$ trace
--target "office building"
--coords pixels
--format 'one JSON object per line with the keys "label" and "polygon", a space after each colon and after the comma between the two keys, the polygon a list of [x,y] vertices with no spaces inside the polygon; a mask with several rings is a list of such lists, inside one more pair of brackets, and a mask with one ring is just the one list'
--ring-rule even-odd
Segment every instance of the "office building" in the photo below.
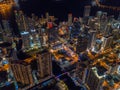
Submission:
{"label": "office building", "polygon": [[86,50],[87,50],[88,41],[88,37],[84,34],[81,34],[78,38],[76,50],[78,51],[76,51],[78,54],[85,51]]}
{"label": "office building", "polygon": [[33,30],[31,30],[30,41],[30,47],[33,48],[37,48],[41,47],[41,41],[39,35],[36,31],[35,29]]}
{"label": "office building", "polygon": [[116,39],[120,38],[119,33],[119,29],[113,29],[112,32],[113,38]]}
{"label": "office building", "polygon": [[23,61],[15,60],[17,61],[12,61],[11,64],[11,68],[13,72],[15,78],[17,82],[18,82],[24,85],[30,85],[34,83],[32,75],[32,71],[30,63],[28,63]]}
{"label": "office building", "polygon": [[98,39],[97,38],[95,46],[95,50],[98,51],[100,50],[102,45],[102,41]]}
{"label": "office building", "polygon": [[48,36],[45,32],[42,37],[42,45],[44,46],[48,46]]}
{"label": "office building", "polygon": [[49,13],[47,11],[45,15],[46,15],[46,19],[48,23],[49,20]]}
{"label": "office building", "polygon": [[103,34],[104,32],[104,36],[106,36],[110,35],[110,34],[112,31],[111,25],[112,24],[108,23],[105,28]]}
{"label": "office building", "polygon": [[0,32],[0,42],[1,44],[4,40],[4,37],[2,32]]}
{"label": "office building", "polygon": [[69,26],[72,25],[72,14],[68,14],[68,24]]}
{"label": "office building", "polygon": [[107,19],[107,12],[103,12],[101,18],[102,21],[106,21]]}
{"label": "office building", "polygon": [[8,21],[6,20],[2,20],[3,25],[4,29],[4,33],[5,31],[8,35],[10,33],[11,29]]}
{"label": "office building", "polygon": [[84,9],[84,17],[86,17],[90,16],[91,6],[85,6]]}
{"label": "office building", "polygon": [[89,68],[81,67],[83,64],[81,62],[77,62],[76,70],[75,74],[76,76],[74,77],[77,77],[83,82],[81,83],[85,83],[87,77],[88,69]]}
{"label": "office building", "polygon": [[94,47],[96,40],[96,31],[90,30],[89,33],[89,38],[88,45],[88,49],[92,49]]}
{"label": "office building", "polygon": [[94,25],[94,29],[98,32],[100,32],[100,23],[95,23]]}
{"label": "office building", "polygon": [[47,26],[49,30],[50,29],[53,27],[53,22],[47,22]]}
{"label": "office building", "polygon": [[117,19],[119,22],[120,20],[120,12],[119,15]]}
{"label": "office building", "polygon": [[88,24],[93,30],[95,26],[95,21],[96,23],[95,19],[91,18],[90,18],[88,22]]}
{"label": "office building", "polygon": [[99,76],[98,71],[96,67],[94,67],[90,69],[88,73],[88,76],[86,80],[86,83],[90,89],[91,90],[102,90],[100,89],[102,84],[104,80],[103,78],[104,76],[105,75]]}
{"label": "office building", "polygon": [[25,31],[29,30],[28,29],[28,22],[26,21],[28,21],[27,17],[25,17],[24,13],[21,11],[15,11],[14,14],[15,12],[15,18],[18,26],[18,30],[19,28],[20,32]]}
{"label": "office building", "polygon": [[0,32],[3,32],[3,27],[1,21],[0,24]]}
{"label": "office building", "polygon": [[113,36],[109,36],[107,37],[103,37],[103,41],[102,46],[103,49],[107,49],[111,47],[113,40]]}
{"label": "office building", "polygon": [[38,63],[37,68],[38,66],[38,72],[40,76],[40,78],[44,78],[48,76],[51,76],[52,74],[52,67],[51,54],[46,50],[43,51],[37,54]]}
{"label": "office building", "polygon": [[102,15],[102,11],[97,11],[96,16],[97,17],[100,19]]}
{"label": "office building", "polygon": [[31,40],[31,43],[30,43],[30,35],[29,32],[21,32],[21,36],[23,43],[23,45],[22,45],[24,49],[31,47],[30,46],[30,44],[31,44],[33,43]]}

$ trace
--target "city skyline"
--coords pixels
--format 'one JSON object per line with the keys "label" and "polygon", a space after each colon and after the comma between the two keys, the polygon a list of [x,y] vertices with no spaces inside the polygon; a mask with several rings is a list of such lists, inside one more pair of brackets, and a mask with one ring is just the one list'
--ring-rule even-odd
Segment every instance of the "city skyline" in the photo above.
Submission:
{"label": "city skyline", "polygon": [[[83,0],[79,1],[57,0],[51,0],[48,4],[47,1],[48,0],[42,1],[23,0],[16,3],[16,0],[5,0],[0,3],[0,7],[2,7],[0,11],[0,64],[0,90],[119,90],[120,88],[120,17],[119,8],[118,4],[112,4],[109,6],[112,1],[103,0],[97,1],[99,0]],[[7,5],[9,9],[3,8],[4,5]],[[9,6],[8,2],[11,2],[11,5]]]}

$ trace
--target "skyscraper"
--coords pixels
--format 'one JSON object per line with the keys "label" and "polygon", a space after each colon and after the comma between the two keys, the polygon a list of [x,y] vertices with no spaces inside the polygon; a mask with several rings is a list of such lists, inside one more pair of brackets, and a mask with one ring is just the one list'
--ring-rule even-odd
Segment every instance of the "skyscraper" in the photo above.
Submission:
{"label": "skyscraper", "polygon": [[38,64],[37,68],[38,66],[38,72],[41,78],[43,78],[47,76],[51,76],[52,74],[52,67],[51,54],[46,50],[42,51],[42,52],[37,54]]}
{"label": "skyscraper", "polygon": [[95,19],[91,18],[90,18],[88,22],[88,24],[93,30],[95,26],[95,21],[96,23]]}
{"label": "skyscraper", "polygon": [[30,43],[31,45],[30,40],[30,36],[29,32],[21,32],[21,35],[23,43],[23,47],[24,49],[29,48],[30,48]]}
{"label": "skyscraper", "polygon": [[28,27],[28,25],[27,21],[28,21],[23,12],[21,11],[15,11],[14,14],[15,12],[15,17],[18,27],[19,30],[22,31],[27,31]]}
{"label": "skyscraper", "polygon": [[107,49],[111,47],[113,40],[113,36],[109,36],[107,37],[103,37],[103,41],[102,46],[103,49]]}
{"label": "skyscraper", "polygon": [[112,32],[113,37],[114,39],[118,39],[120,37],[119,34],[119,29],[114,29]]}
{"label": "skyscraper", "polygon": [[35,29],[33,30],[31,30],[30,41],[30,47],[34,48],[33,47],[39,48],[40,46],[41,48],[41,44],[40,40],[41,42],[39,35],[36,31]]}
{"label": "skyscraper", "polygon": [[86,35],[85,34],[81,34],[78,38],[77,45],[76,49],[78,54],[81,52],[85,51],[87,48],[88,43],[88,39]]}
{"label": "skyscraper", "polygon": [[15,60],[17,61],[12,61],[11,64],[11,68],[13,72],[15,78],[17,82],[19,82],[23,84],[24,85],[29,85],[34,83],[32,75],[32,70],[30,65],[31,64],[23,61],[21,61]]}
{"label": "skyscraper", "polygon": [[11,30],[9,23],[7,20],[2,20],[3,26],[4,27],[4,31],[8,34]]}
{"label": "skyscraper", "polygon": [[104,36],[108,36],[112,31],[111,25],[112,24],[108,23],[105,28],[104,31]]}
{"label": "skyscraper", "polygon": [[96,31],[90,30],[89,33],[89,38],[88,45],[88,49],[92,49],[94,47],[96,39]]}
{"label": "skyscraper", "polygon": [[46,12],[46,19],[48,22],[49,18],[49,14],[50,13]]}
{"label": "skyscraper", "polygon": [[84,17],[86,17],[90,16],[91,6],[85,6],[84,9]]}
{"label": "skyscraper", "polygon": [[44,46],[48,46],[48,35],[45,33],[43,33],[42,38],[42,45]]}
{"label": "skyscraper", "polygon": [[102,11],[97,11],[96,16],[100,19],[102,15]]}
{"label": "skyscraper", "polygon": [[72,14],[70,14],[72,13],[68,14],[68,25],[71,25],[72,23]]}
{"label": "skyscraper", "polygon": [[91,90],[100,90],[101,86],[101,85],[103,82],[103,76],[99,76],[97,70],[97,69],[98,68],[94,67],[89,70],[87,80],[86,78],[86,83],[90,89]]}

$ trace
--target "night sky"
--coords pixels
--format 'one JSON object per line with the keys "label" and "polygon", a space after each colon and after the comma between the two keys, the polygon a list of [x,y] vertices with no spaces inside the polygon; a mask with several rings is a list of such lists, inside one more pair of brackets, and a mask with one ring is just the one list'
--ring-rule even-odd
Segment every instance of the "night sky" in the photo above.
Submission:
{"label": "night sky", "polygon": [[[91,1],[93,0],[28,0],[24,1],[21,1],[20,4],[21,9],[25,12],[25,14],[29,15],[30,17],[31,13],[35,13],[36,15],[41,16],[41,14],[45,14],[45,12],[49,12],[51,16],[52,15],[53,15],[57,17],[58,18],[60,19],[58,20],[67,20],[67,17],[68,13],[73,13],[73,16],[77,17],[82,16],[83,16],[84,6],[87,5],[91,5]],[[96,11],[98,10],[107,11],[109,15],[110,14],[115,14],[117,17],[118,12],[109,10],[107,9],[103,9],[95,7],[92,7],[91,14],[91,15],[95,15]],[[102,3],[114,6],[120,6],[120,1],[118,0],[101,0]]]}
{"label": "night sky", "polygon": [[81,1],[77,0],[29,0],[25,2],[22,2],[21,4],[21,8],[27,15],[31,15],[29,14],[34,13],[39,16],[42,14],[46,13],[44,12],[48,12],[51,14],[49,15],[54,15],[60,19],[61,20],[65,20],[68,13],[73,13],[75,17],[76,16],[82,16],[83,8],[83,7],[85,4],[89,4],[89,0],[79,0]]}

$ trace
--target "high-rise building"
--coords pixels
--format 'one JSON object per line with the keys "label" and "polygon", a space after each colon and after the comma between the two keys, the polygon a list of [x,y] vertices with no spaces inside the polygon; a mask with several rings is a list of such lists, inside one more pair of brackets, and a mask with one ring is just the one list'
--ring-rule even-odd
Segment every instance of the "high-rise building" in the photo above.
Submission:
{"label": "high-rise building", "polygon": [[86,17],[90,16],[91,6],[85,6],[84,9],[84,17]]}
{"label": "high-rise building", "polygon": [[0,32],[0,42],[1,44],[4,40],[3,34],[4,33]]}
{"label": "high-rise building", "polygon": [[87,48],[88,42],[88,38],[85,34],[81,34],[78,38],[77,45],[76,49],[78,54],[81,52],[85,51]]}
{"label": "high-rise building", "polygon": [[95,23],[94,28],[97,32],[100,31],[100,24],[99,23]]}
{"label": "high-rise building", "polygon": [[34,83],[32,75],[32,71],[30,63],[29,63],[22,61],[17,60],[15,61],[11,61],[11,68],[13,72],[15,78],[17,82],[19,82],[23,84],[24,85],[29,85]]}
{"label": "high-rise building", "polygon": [[96,31],[90,30],[89,33],[89,38],[88,45],[88,49],[92,49],[94,47],[96,40]]}
{"label": "high-rise building", "polygon": [[95,19],[91,18],[90,18],[88,22],[88,24],[93,30],[95,26],[95,21],[96,23]]}
{"label": "high-rise building", "polygon": [[114,29],[112,32],[113,37],[114,39],[118,39],[120,37],[119,34],[119,29]]}
{"label": "high-rise building", "polygon": [[[30,47],[30,43],[31,45],[30,40],[30,36],[29,32],[21,32],[21,35],[23,43],[23,48],[25,48],[25,49]],[[32,41],[31,40],[31,42],[32,42]]]}
{"label": "high-rise building", "polygon": [[120,12],[117,20],[120,21]]}
{"label": "high-rise building", "polygon": [[53,22],[47,22],[47,26],[49,30],[50,29],[53,27]]}
{"label": "high-rise building", "polygon": [[43,78],[47,76],[51,76],[52,74],[52,67],[51,54],[46,50],[42,51],[41,53],[37,54],[38,62],[38,72],[41,78]]}
{"label": "high-rise building", "polygon": [[83,82],[81,83],[85,83],[87,76],[88,70],[89,69],[81,66],[82,64],[83,66],[82,62],[77,62],[75,75],[77,76],[75,77],[77,77]]}
{"label": "high-rise building", "polygon": [[107,19],[107,12],[103,12],[101,18],[101,20],[106,21]]}
{"label": "high-rise building", "polygon": [[107,37],[103,37],[103,41],[102,46],[103,49],[107,49],[111,47],[113,40],[113,36],[109,36]]}
{"label": "high-rise building", "polygon": [[0,23],[0,32],[4,31],[3,30],[2,23]]}
{"label": "high-rise building", "polygon": [[101,49],[102,41],[98,39],[97,38],[95,46],[95,50],[98,51]]}
{"label": "high-rise building", "polygon": [[72,14],[68,14],[68,25],[71,25],[72,23]]}
{"label": "high-rise building", "polygon": [[35,29],[33,30],[31,30],[30,41],[30,47],[33,48],[33,47],[37,48],[41,47],[41,41],[39,35],[36,31]]}
{"label": "high-rise building", "polygon": [[102,15],[102,11],[97,11],[96,16],[100,19]]}
{"label": "high-rise building", "polygon": [[23,12],[21,11],[15,11],[14,14],[15,12],[15,17],[18,27],[19,30],[22,31],[27,31],[28,27],[28,25],[27,21],[28,21]]}
{"label": "high-rise building", "polygon": [[45,32],[42,37],[42,45],[44,46],[48,46],[48,36]]}
{"label": "high-rise building", "polygon": [[49,18],[49,13],[47,11],[46,15],[46,19],[48,22]]}
{"label": "high-rise building", "polygon": [[3,26],[4,27],[4,31],[8,34],[11,30],[9,23],[7,20],[2,20]]}
{"label": "high-rise building", "polygon": [[103,31],[104,35],[104,36],[108,36],[112,31],[111,25],[112,24],[108,23],[105,28],[104,33]]}
{"label": "high-rise building", "polygon": [[87,84],[90,90],[101,90],[100,87],[101,89],[101,84],[102,84],[104,80],[103,77],[105,76],[99,76],[97,72],[97,68],[95,67],[94,67],[90,69],[88,73],[88,76],[86,80],[86,84]]}

